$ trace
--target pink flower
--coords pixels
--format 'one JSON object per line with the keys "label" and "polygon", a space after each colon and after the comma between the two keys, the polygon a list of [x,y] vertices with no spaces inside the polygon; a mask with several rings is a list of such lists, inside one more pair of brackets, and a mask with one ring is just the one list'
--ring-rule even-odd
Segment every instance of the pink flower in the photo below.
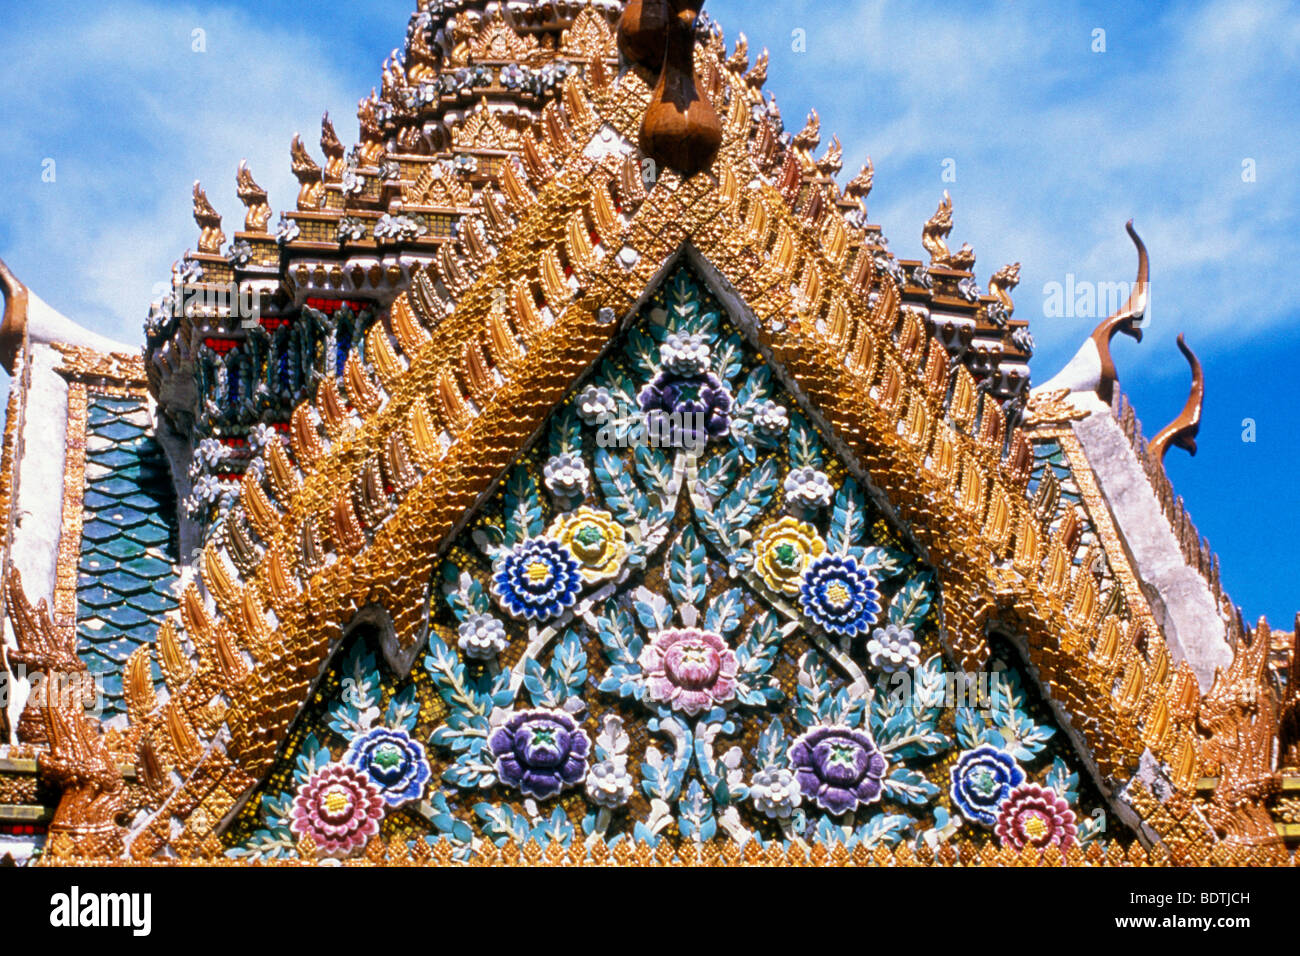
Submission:
{"label": "pink flower", "polygon": [[661,631],[641,653],[639,663],[647,678],[647,696],[653,702],[666,704],[693,717],[716,704],[732,700],[735,695],[738,662],[734,652],[718,634],[691,628]]}
{"label": "pink flower", "polygon": [[343,858],[364,848],[370,838],[378,833],[380,820],[384,812],[384,802],[380,792],[364,773],[348,765],[334,763],[321,768],[300,788],[292,803],[290,831],[299,836],[310,835],[321,854]]}
{"label": "pink flower", "polygon": [[1052,790],[1033,783],[1025,783],[1014,789],[1001,804],[995,830],[1003,845],[1020,851],[1028,844],[1042,850],[1054,844],[1064,851],[1076,842],[1077,835],[1076,818],[1069,805]]}

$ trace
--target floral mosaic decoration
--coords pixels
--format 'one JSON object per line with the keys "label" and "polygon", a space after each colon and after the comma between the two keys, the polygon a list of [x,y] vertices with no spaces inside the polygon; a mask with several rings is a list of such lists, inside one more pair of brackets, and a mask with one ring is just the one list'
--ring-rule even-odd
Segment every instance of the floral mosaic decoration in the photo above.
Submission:
{"label": "floral mosaic decoration", "polygon": [[[1096,828],[1075,812],[1079,785],[1011,667],[997,671],[991,692],[970,706],[954,706],[953,682],[938,645],[934,576],[908,552],[811,421],[689,268],[680,267],[567,402],[450,549],[437,586],[423,670],[378,688],[373,656],[357,649],[344,667],[346,693],[328,708],[328,748],[306,737],[293,778],[299,795],[328,766],[351,768],[375,792],[389,816],[404,806],[411,839],[447,839],[464,853],[476,842],[661,840],[816,841],[872,846],[910,840],[935,846],[964,828],[1015,847],[1067,845],[1090,838]],[[273,853],[293,845],[294,792],[262,799],[260,826],[237,852]],[[430,703],[416,704],[415,685],[427,686]],[[372,805],[366,790],[350,798],[359,809]],[[392,701],[380,721],[379,697]]]}

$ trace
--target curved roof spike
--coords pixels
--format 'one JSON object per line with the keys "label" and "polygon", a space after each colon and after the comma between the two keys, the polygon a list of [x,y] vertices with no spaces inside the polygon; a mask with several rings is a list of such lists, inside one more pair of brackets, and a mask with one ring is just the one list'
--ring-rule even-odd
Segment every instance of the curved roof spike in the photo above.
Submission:
{"label": "curved roof spike", "polygon": [[1143,334],[1140,322],[1145,316],[1149,303],[1149,259],[1147,250],[1130,219],[1126,225],[1126,230],[1137,248],[1139,259],[1138,273],[1135,285],[1124,306],[1097,326],[1091,336],[1101,360],[1101,374],[1096,390],[1099,397],[1108,404],[1113,400],[1114,386],[1118,380],[1117,373],[1110,351],[1110,341],[1121,332],[1141,343]]}
{"label": "curved roof spike", "polygon": [[1177,341],[1180,349],[1190,365],[1192,373],[1191,391],[1183,410],[1177,418],[1157,434],[1148,447],[1148,455],[1153,463],[1161,465],[1171,446],[1178,446],[1194,457],[1197,452],[1196,438],[1199,432],[1204,401],[1204,375],[1203,368],[1198,358],[1186,344],[1184,335],[1180,334]]}
{"label": "curved roof spike", "polygon": [[29,294],[25,285],[13,274],[4,261],[0,259],[0,290],[3,294],[4,302],[3,321],[0,325],[0,363],[11,376],[15,370],[16,359],[22,347],[27,324]]}

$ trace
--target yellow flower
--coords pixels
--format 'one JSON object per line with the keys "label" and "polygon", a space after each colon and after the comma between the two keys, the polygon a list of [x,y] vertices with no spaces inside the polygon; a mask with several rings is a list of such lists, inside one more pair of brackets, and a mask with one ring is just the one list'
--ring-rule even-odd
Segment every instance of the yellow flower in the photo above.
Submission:
{"label": "yellow flower", "polygon": [[610,513],[583,506],[573,512],[559,516],[553,523],[548,533],[550,537],[568,549],[578,561],[581,575],[589,583],[616,577],[628,553],[625,531]]}
{"label": "yellow flower", "polygon": [[762,580],[773,591],[793,596],[799,593],[803,573],[811,562],[826,551],[826,544],[812,525],[787,516],[763,529],[754,542],[755,569]]}

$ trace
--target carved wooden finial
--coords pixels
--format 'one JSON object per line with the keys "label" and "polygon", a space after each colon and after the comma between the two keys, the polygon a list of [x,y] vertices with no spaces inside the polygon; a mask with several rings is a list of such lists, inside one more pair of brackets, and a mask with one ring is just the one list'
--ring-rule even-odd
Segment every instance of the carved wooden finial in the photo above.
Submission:
{"label": "carved wooden finial", "polygon": [[1203,368],[1199,360],[1186,343],[1184,335],[1180,334],[1177,340],[1178,346],[1187,360],[1192,370],[1192,384],[1190,394],[1183,410],[1177,418],[1158,433],[1148,446],[1148,456],[1153,463],[1162,463],[1170,447],[1176,446],[1195,456],[1197,452],[1196,438],[1199,432],[1204,401],[1204,377]]}
{"label": "carved wooden finial", "polygon": [[1115,385],[1118,379],[1110,349],[1110,344],[1116,334],[1123,333],[1141,343],[1143,334],[1140,324],[1146,313],[1149,300],[1149,260],[1146,247],[1133,227],[1133,220],[1128,221],[1126,228],[1138,251],[1139,265],[1135,286],[1126,303],[1120,310],[1099,324],[1092,334],[1091,338],[1099,354],[1101,365],[1101,372],[1096,391],[1101,400],[1110,403],[1113,399]]}
{"label": "carved wooden finial", "polygon": [[672,168],[688,176],[700,171],[712,163],[722,142],[721,121],[694,72],[695,25],[704,0],[669,0],[671,16],[667,28],[666,52],[661,73],[645,117],[641,133],[641,149],[662,167]]}

